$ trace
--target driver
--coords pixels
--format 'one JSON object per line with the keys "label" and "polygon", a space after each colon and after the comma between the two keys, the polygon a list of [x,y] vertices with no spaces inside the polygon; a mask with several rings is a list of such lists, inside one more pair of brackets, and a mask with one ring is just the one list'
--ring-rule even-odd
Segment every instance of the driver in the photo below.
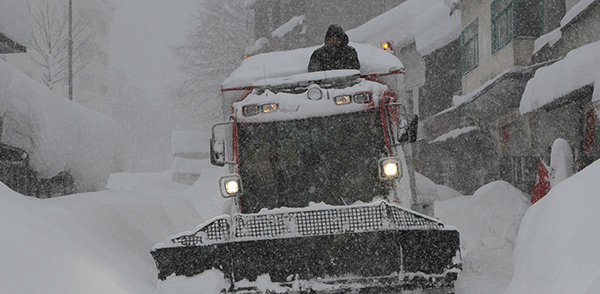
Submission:
{"label": "driver", "polygon": [[347,35],[339,25],[331,24],[327,32],[325,38],[325,44],[313,52],[310,59],[308,67],[309,72],[329,70],[350,69],[360,69],[360,65],[357,52],[354,48],[348,45],[349,39]]}

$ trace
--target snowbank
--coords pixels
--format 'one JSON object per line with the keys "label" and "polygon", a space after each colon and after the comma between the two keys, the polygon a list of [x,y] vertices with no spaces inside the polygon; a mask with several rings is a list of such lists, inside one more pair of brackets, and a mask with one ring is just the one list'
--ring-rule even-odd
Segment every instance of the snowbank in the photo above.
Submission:
{"label": "snowbank", "polygon": [[0,3],[0,32],[21,45],[25,46],[29,46],[30,30],[29,12],[27,2],[20,0],[2,0]]}
{"label": "snowbank", "polygon": [[67,171],[72,175],[79,191],[90,191],[103,189],[110,174],[121,169],[124,163],[123,153],[124,143],[123,131],[115,121],[100,113],[73,102],[56,94],[44,86],[0,60],[0,117],[3,118],[2,133],[0,137],[2,143],[25,150],[28,154],[32,168],[38,172],[42,178],[50,178],[62,171]]}
{"label": "snowbank", "polygon": [[533,78],[529,80],[523,94],[520,105],[520,113],[524,114],[535,110],[546,105],[567,94],[586,85],[593,85],[600,73],[600,41],[577,48],[571,51],[567,54],[565,58],[549,66],[538,69]]}
{"label": "snowbank", "polygon": [[445,201],[436,201],[434,204],[436,216],[445,223],[455,225],[460,231],[463,267],[463,271],[456,283],[456,293],[471,294],[490,293],[503,293],[509,283],[512,276],[513,262],[513,250],[520,223],[529,206],[529,197],[505,181],[496,181],[483,186],[475,192],[473,196],[456,197]]}
{"label": "snowbank", "polygon": [[[41,200],[17,194],[0,183],[0,254],[0,262],[3,266],[0,272],[0,288],[3,293],[38,293],[59,294],[150,293],[161,294],[155,286],[156,272],[154,262],[148,251],[158,241],[179,230],[190,229],[189,224],[198,222],[198,215],[188,201],[170,194],[162,195],[158,193],[127,193],[116,191],[106,191]],[[111,181],[137,182],[130,175]],[[160,186],[159,182],[170,184],[170,180],[153,178],[154,186]],[[174,190],[165,186],[162,191]]]}
{"label": "snowbank", "polygon": [[523,219],[517,239],[517,245],[515,251],[515,258],[514,277],[506,292],[511,294],[530,293],[599,293],[600,287],[600,255],[597,248],[600,243],[600,233],[598,226],[600,219],[598,212],[600,206],[598,173],[600,175],[600,162],[596,161],[585,169],[562,182],[551,190],[547,195],[530,208]]}
{"label": "snowbank", "polygon": [[450,15],[451,9],[445,2],[440,1],[432,6],[429,10],[420,15],[415,19],[413,31],[417,48],[422,57],[446,45],[460,37],[462,31],[461,24],[461,10],[456,10]]}
{"label": "snowbank", "polygon": [[[205,168],[202,169],[200,178],[188,189],[181,193],[182,197],[190,201],[196,209],[200,217],[201,221],[192,225],[196,226],[199,224],[223,214],[232,214],[229,210],[231,201],[221,197],[221,193],[219,187],[219,179],[228,174],[228,167],[219,168],[215,167]],[[172,232],[172,235],[179,232]],[[164,241],[164,239],[159,241]]]}
{"label": "snowbank", "polygon": [[[256,55],[244,60],[240,66],[223,82],[222,88],[234,88],[251,86],[255,82],[260,80],[290,76],[307,72],[307,68],[311,54],[320,46],[304,48],[294,50],[273,52]],[[350,46],[354,47],[357,51],[361,65],[360,72],[364,75],[368,74],[387,73],[396,70],[403,70],[404,66],[396,57],[388,52],[373,46],[351,42]]]}
{"label": "snowbank", "polygon": [[[483,186],[476,191],[473,196],[458,197],[444,201],[435,202],[436,214],[443,222],[457,226],[461,236],[462,256],[471,254],[475,250],[482,252],[488,251],[500,254],[511,254],[515,242],[521,219],[530,206],[528,196],[505,181],[496,181]],[[457,211],[463,211],[458,215]]]}
{"label": "snowbank", "polygon": [[416,18],[436,4],[442,2],[439,0],[409,0],[354,29],[346,31],[351,41],[376,45],[377,46],[383,41],[393,41],[396,47],[401,47],[414,41],[415,37],[413,33],[413,26]]}

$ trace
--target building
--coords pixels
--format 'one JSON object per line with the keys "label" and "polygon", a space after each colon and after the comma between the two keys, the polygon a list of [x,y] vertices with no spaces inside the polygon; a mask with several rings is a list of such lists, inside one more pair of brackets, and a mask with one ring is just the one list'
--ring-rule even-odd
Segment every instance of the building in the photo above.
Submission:
{"label": "building", "polygon": [[[375,17],[395,7],[407,0],[376,0],[368,1],[346,0],[331,0],[327,1],[311,0],[255,0],[247,7],[253,12],[255,40],[263,38],[269,41],[263,46],[258,46],[252,54],[275,51],[288,50],[319,45],[323,44],[325,34],[330,24],[337,24],[346,30],[354,29]],[[272,34],[278,29],[281,34]],[[302,17],[301,22],[298,17]]]}
{"label": "building", "polygon": [[[598,40],[600,25],[599,1],[526,1],[516,0],[470,1],[456,1],[462,13],[462,31],[460,41],[461,60],[460,69],[462,94],[453,96],[452,107],[423,120],[424,137],[416,149],[416,169],[436,182],[448,185],[466,194],[472,193],[483,184],[495,180],[505,180],[528,194],[533,188],[540,158],[550,165],[549,150],[556,138],[562,138],[568,141],[581,168],[599,157],[598,147],[593,144],[597,134],[597,118],[594,110],[598,103],[593,101],[593,79],[582,79],[570,84],[564,82],[570,76],[577,76],[577,70],[562,70],[560,78],[553,81],[545,73],[565,65],[558,62],[571,51]],[[535,85],[553,85],[559,85],[549,91]],[[590,67],[596,66],[592,60]]]}
{"label": "building", "polygon": [[[78,28],[82,25],[86,26],[81,35],[89,36],[95,53],[89,63],[80,71],[74,75],[73,84],[74,101],[110,116],[111,108],[108,99],[104,96],[108,90],[110,82],[110,45],[110,22],[113,16],[114,9],[108,0],[86,0],[84,1],[74,1],[73,8],[74,21],[78,24]],[[30,46],[28,52],[3,57],[7,62],[22,72],[39,81],[43,81],[44,70],[33,62],[31,56],[37,54],[36,50]],[[28,11],[33,13],[43,11],[47,14],[50,9],[55,9],[60,14],[66,13],[68,9],[68,2],[55,0],[24,0],[22,5],[26,5]],[[63,79],[54,85],[53,91],[61,96],[68,97],[68,79]],[[30,34],[28,31],[26,43],[30,44]],[[49,8],[44,7],[45,3],[50,4]]]}

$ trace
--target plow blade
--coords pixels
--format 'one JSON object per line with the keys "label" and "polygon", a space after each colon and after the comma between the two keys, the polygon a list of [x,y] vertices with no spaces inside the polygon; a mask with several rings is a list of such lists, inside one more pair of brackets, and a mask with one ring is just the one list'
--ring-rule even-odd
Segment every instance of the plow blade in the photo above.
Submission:
{"label": "plow blade", "polygon": [[382,202],[375,205],[344,207],[332,207],[326,210],[321,209],[249,215],[237,215],[232,219],[225,218],[214,220],[192,234],[182,235],[173,238],[171,246],[156,246],[151,253],[159,271],[158,278],[163,280],[172,275],[190,277],[211,269],[220,269],[232,285],[230,291],[257,290],[252,283],[267,274],[271,282],[289,288],[290,292],[317,291],[324,292],[346,292],[350,289],[387,289],[402,290],[429,289],[449,289],[448,291],[434,293],[452,293],[453,285],[460,271],[460,243],[458,231],[446,228],[438,221]]}

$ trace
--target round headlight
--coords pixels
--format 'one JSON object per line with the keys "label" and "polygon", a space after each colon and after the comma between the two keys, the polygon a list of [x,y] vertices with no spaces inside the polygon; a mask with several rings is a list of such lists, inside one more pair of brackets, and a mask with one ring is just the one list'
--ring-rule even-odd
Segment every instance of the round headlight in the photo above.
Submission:
{"label": "round headlight", "polygon": [[323,97],[321,89],[318,87],[312,87],[307,91],[307,95],[310,100],[319,100]]}
{"label": "round headlight", "polygon": [[386,176],[392,178],[397,176],[398,172],[398,167],[396,162],[389,162],[385,164],[383,168]]}
{"label": "round headlight", "polygon": [[231,181],[226,182],[225,187],[227,193],[231,194],[235,194],[239,191],[239,187],[238,182],[234,180],[229,180]]}

